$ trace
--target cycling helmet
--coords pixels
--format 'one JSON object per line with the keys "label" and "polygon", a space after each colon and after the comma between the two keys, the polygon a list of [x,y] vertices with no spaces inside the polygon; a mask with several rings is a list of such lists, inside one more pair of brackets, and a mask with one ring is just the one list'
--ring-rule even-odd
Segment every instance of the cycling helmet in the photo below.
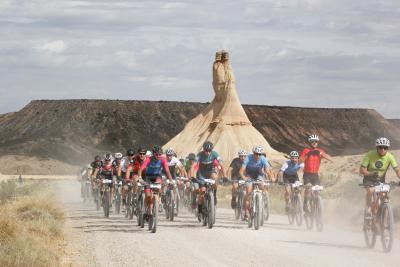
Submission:
{"label": "cycling helmet", "polygon": [[318,143],[319,139],[319,136],[315,134],[313,134],[308,137],[308,142],[317,141]]}
{"label": "cycling helmet", "polygon": [[388,139],[384,137],[378,137],[380,138],[376,139],[375,145],[378,147],[379,146],[390,147],[390,143],[389,139]]}
{"label": "cycling helmet", "polygon": [[147,149],[143,146],[139,146],[138,150],[136,151],[139,153],[146,153],[147,151]]}
{"label": "cycling helmet", "polygon": [[92,165],[90,164],[88,164],[87,169],[93,169]]}
{"label": "cycling helmet", "polygon": [[188,156],[188,160],[196,160],[196,155],[194,153],[190,153]]}
{"label": "cycling helmet", "polygon": [[131,148],[130,147],[127,151],[127,155],[129,156],[133,156],[135,153],[133,149]]}
{"label": "cycling helmet", "polygon": [[104,156],[104,160],[109,161],[113,160],[112,159],[112,156],[110,152],[109,154],[108,151]]}
{"label": "cycling helmet", "polygon": [[241,149],[238,151],[238,156],[247,156],[247,152],[245,150]]}
{"label": "cycling helmet", "polygon": [[258,154],[263,154],[264,153],[264,149],[260,146],[255,146],[253,149],[253,153]]}
{"label": "cycling helmet", "polygon": [[205,143],[204,141],[203,148],[204,150],[208,151],[212,151],[212,150],[214,146],[212,142],[208,141],[206,141]]}
{"label": "cycling helmet", "polygon": [[291,151],[290,153],[290,157],[299,157],[299,153],[296,151]]}
{"label": "cycling helmet", "polygon": [[172,148],[168,148],[165,153],[167,156],[173,156],[175,153]]}
{"label": "cycling helmet", "polygon": [[157,145],[155,145],[152,150],[153,154],[162,154],[163,152],[163,151],[162,147],[161,147]]}
{"label": "cycling helmet", "polygon": [[146,157],[151,157],[152,156],[152,152],[149,150],[147,150],[146,155]]}
{"label": "cycling helmet", "polygon": [[101,157],[98,155],[96,155],[94,159],[96,161],[101,161]]}
{"label": "cycling helmet", "polygon": [[122,159],[123,156],[122,153],[118,152],[114,154],[115,159],[119,160]]}

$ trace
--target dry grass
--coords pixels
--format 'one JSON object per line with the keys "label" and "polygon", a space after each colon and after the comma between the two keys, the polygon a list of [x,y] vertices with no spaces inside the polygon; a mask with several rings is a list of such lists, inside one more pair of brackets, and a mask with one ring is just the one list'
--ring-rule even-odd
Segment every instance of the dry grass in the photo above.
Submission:
{"label": "dry grass", "polygon": [[63,234],[63,224],[64,218],[63,214],[56,205],[51,195],[44,193],[41,194],[33,193],[31,195],[21,198],[14,202],[10,202],[4,205],[0,206],[0,266],[61,266],[61,245]]}

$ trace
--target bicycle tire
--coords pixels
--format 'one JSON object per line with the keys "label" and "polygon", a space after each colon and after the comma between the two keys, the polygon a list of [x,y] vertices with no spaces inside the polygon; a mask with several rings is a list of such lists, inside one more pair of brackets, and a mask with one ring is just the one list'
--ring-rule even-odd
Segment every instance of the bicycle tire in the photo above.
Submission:
{"label": "bicycle tire", "polygon": [[309,212],[308,214],[304,216],[305,220],[306,227],[309,231],[310,230],[313,228],[314,218],[313,210],[313,206],[311,202],[311,200],[307,200],[307,204],[305,205],[308,205]]}
{"label": "bicycle tire", "polygon": [[207,225],[208,223],[208,227],[210,230],[213,226],[215,221],[215,211],[214,198],[214,194],[212,191],[208,193],[208,203],[207,208],[208,218],[207,218],[208,220]]}
{"label": "bicycle tire", "polygon": [[381,239],[382,245],[384,252],[390,252],[392,248],[393,244],[394,228],[393,230],[394,224],[393,212],[389,203],[383,203],[381,207],[381,214],[380,218],[381,228]]}
{"label": "bicycle tire", "polygon": [[302,203],[302,199],[300,194],[296,194],[295,197],[294,201],[295,201],[294,205],[295,213],[295,218],[297,226],[301,227],[303,220],[303,214]]}
{"label": "bicycle tire", "polygon": [[158,200],[158,196],[156,193],[153,198],[153,207],[152,222],[152,226],[151,231],[152,233],[156,233],[158,224],[158,207],[159,205]]}
{"label": "bicycle tire", "polygon": [[262,227],[262,223],[264,219],[263,214],[263,200],[262,195],[261,193],[257,193],[255,196],[255,207],[254,222],[254,226],[255,230],[258,230],[261,225]]}
{"label": "bicycle tire", "polygon": [[110,200],[110,192],[109,190],[105,190],[103,198],[103,208],[105,217],[108,218],[109,216]]}

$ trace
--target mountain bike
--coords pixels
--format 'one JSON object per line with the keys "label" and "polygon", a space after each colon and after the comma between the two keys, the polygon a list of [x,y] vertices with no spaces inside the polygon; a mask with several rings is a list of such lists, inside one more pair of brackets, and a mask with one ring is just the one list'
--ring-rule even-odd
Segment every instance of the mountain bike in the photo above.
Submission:
{"label": "mountain bike", "polygon": [[214,190],[215,180],[211,179],[203,179],[201,180],[205,183],[206,189],[206,191],[204,197],[204,202],[202,210],[203,222],[203,226],[208,226],[209,229],[211,229],[215,223],[216,211],[215,204],[214,199],[215,201],[214,194]]}
{"label": "mountain bike", "polygon": [[177,185],[175,180],[169,181],[171,180],[166,180],[167,185],[167,189],[165,197],[165,202],[166,208],[165,213],[166,215],[166,219],[172,221],[174,220],[174,216],[178,214],[179,204],[179,196],[177,190]]}
{"label": "mountain bike", "polygon": [[110,179],[104,178],[102,181],[103,186],[102,188],[103,196],[102,194],[102,199],[103,209],[105,217],[109,217],[110,208],[111,204],[111,187],[113,183],[114,182]]}
{"label": "mountain bike", "polygon": [[100,194],[101,181],[100,179],[96,179],[93,183],[92,193],[94,198],[94,202],[96,207],[96,210],[100,210],[100,203],[101,199]]}
{"label": "mountain bike", "polygon": [[245,183],[247,183],[243,180],[238,180],[238,187],[236,197],[235,219],[238,220],[240,217],[243,221],[245,212],[244,211],[244,197],[246,193],[246,188]]}
{"label": "mountain bike", "polygon": [[320,194],[320,192],[324,189],[323,186],[317,185],[315,185],[311,187],[311,195],[308,199],[307,197],[305,204],[307,208],[307,213],[305,210],[305,214],[304,216],[307,229],[310,230],[313,228],[315,222],[316,229],[319,231],[323,231],[323,207],[322,198]]}
{"label": "mountain bike", "polygon": [[255,180],[251,182],[253,187],[252,195],[251,196],[249,202],[250,200],[250,212],[248,220],[248,227],[251,228],[254,224],[254,229],[257,231],[262,224],[264,219],[264,207],[263,192],[260,186],[264,186],[264,181],[260,180]]}
{"label": "mountain bike", "polygon": [[150,205],[146,202],[145,214],[147,214],[148,224],[148,229],[153,233],[155,233],[157,229],[158,221],[158,216],[159,210],[158,212],[159,202],[159,197],[161,190],[161,184],[159,183],[150,183],[150,189],[152,193],[152,197],[153,205],[151,212],[150,209]]}
{"label": "mountain bike", "polygon": [[136,214],[138,226],[139,226],[142,228],[144,228],[144,224],[146,213],[145,192],[144,194],[145,184],[142,182],[138,182],[137,187],[138,185],[138,190],[136,200],[136,208],[137,206]]}
{"label": "mountain bike", "polygon": [[82,181],[81,194],[84,202],[86,202],[90,200],[91,198],[91,183],[89,179],[85,179],[83,180]]}
{"label": "mountain bike", "polygon": [[135,194],[133,190],[133,185],[131,181],[129,181],[125,184],[128,188],[125,194],[125,217],[131,219],[132,219],[135,212],[136,201],[135,198]]}
{"label": "mountain bike", "polygon": [[[301,192],[301,188],[303,185],[300,181],[296,181],[297,182],[289,184],[291,187],[291,191],[289,203],[288,218],[289,224],[293,224],[295,220],[298,227],[302,225],[303,214],[302,203]],[[287,186],[287,183],[283,185]]]}
{"label": "mountain bike", "polygon": [[121,195],[122,185],[122,181],[117,181],[114,185],[114,197],[115,209],[115,213],[118,214],[120,213],[121,203]]}
{"label": "mountain bike", "polygon": [[263,219],[261,222],[261,226],[263,226],[264,222],[268,221],[270,214],[270,201],[268,189],[270,186],[270,180],[265,180],[267,181],[263,181],[264,183],[263,197],[263,215]]}
{"label": "mountain bike", "polygon": [[[376,236],[381,234],[381,241],[384,252],[390,252],[392,248],[393,244],[394,234],[394,217],[392,208],[390,202],[389,195],[391,188],[395,186],[399,186],[399,184],[394,182],[386,183],[378,182],[374,187],[374,192],[372,196],[371,209],[366,208],[364,212],[364,220],[363,227],[364,237],[366,244],[368,248],[374,248],[376,241]],[[360,186],[369,187],[361,183]]]}

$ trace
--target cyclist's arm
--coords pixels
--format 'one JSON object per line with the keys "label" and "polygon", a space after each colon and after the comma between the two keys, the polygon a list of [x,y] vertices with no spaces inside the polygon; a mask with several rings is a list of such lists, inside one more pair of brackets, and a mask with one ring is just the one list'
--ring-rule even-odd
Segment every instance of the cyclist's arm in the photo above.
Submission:
{"label": "cyclist's arm", "polygon": [[117,177],[121,177],[122,171],[122,164],[124,160],[123,158],[122,160],[120,160],[117,171]]}
{"label": "cyclist's arm", "polygon": [[331,162],[333,162],[332,158],[329,154],[325,153],[323,153],[322,152],[321,157]]}
{"label": "cyclist's arm", "polygon": [[276,180],[275,174],[274,173],[272,169],[273,168],[267,167],[265,170],[266,173],[271,180],[273,182],[277,181]]}
{"label": "cyclist's arm", "polygon": [[92,174],[91,176],[92,178],[96,178],[99,171],[99,168],[96,168]]}
{"label": "cyclist's arm", "polygon": [[243,166],[241,167],[239,173],[241,177],[245,180],[246,180],[249,178],[245,176],[245,170],[246,166],[245,165],[241,165]]}
{"label": "cyclist's arm", "polygon": [[361,166],[360,169],[360,171],[359,171],[361,175],[366,176],[371,176],[375,173],[372,172],[369,172],[367,169],[367,167]]}
{"label": "cyclist's arm", "polygon": [[124,180],[129,180],[130,178],[130,174],[133,168],[133,166],[132,165],[128,165],[128,167],[126,171],[126,174],[124,178],[126,179]]}
{"label": "cyclist's arm", "polygon": [[162,159],[162,164],[168,179],[171,181],[172,181],[172,176],[170,171],[169,168],[168,164],[165,158]]}
{"label": "cyclist's arm", "polygon": [[229,167],[227,171],[227,178],[231,180],[233,178],[231,176],[233,168],[231,167]]}

